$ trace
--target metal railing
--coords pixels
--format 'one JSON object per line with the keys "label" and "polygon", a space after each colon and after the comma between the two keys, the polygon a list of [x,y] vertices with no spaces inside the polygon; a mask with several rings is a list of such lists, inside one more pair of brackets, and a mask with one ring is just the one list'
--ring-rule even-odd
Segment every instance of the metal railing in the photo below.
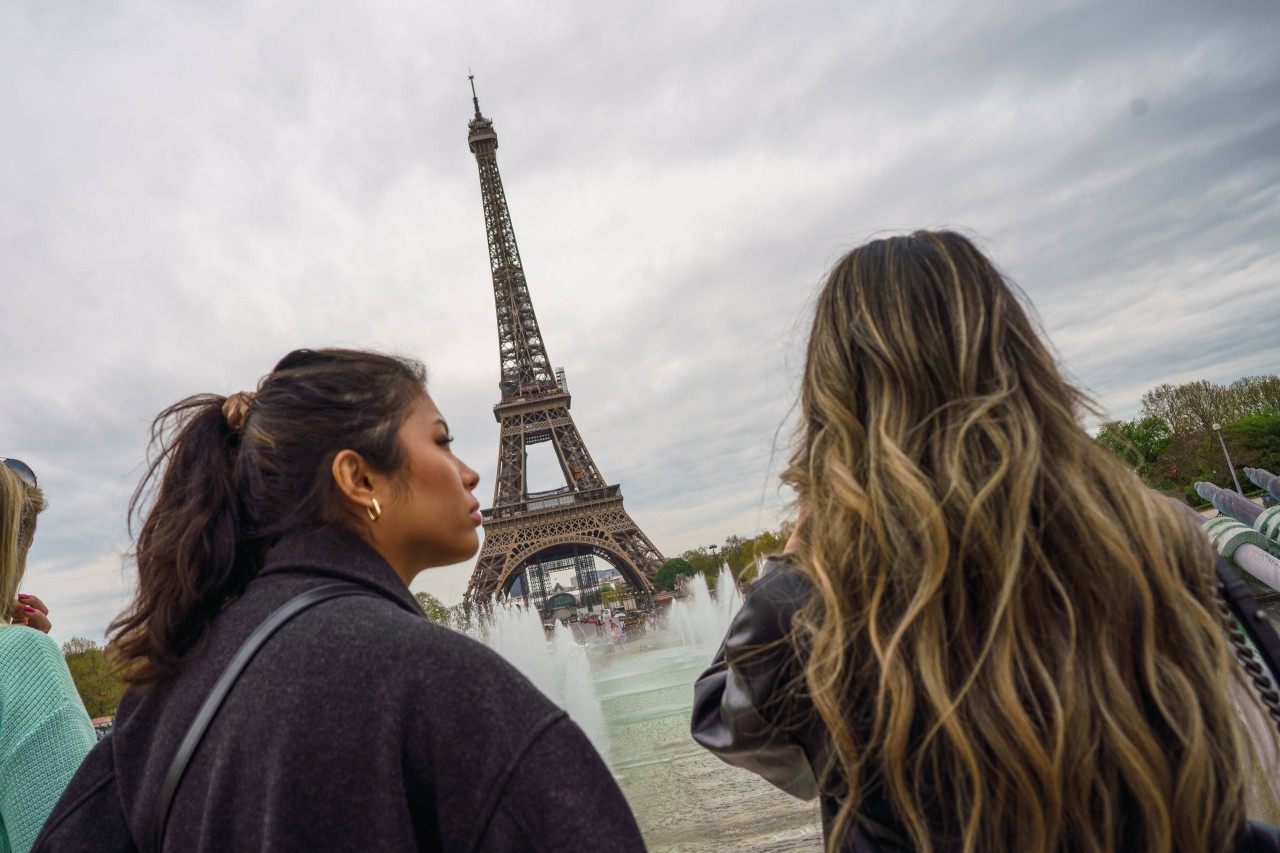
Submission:
{"label": "metal railing", "polygon": [[530,495],[525,501],[482,510],[482,515],[485,521],[551,511],[562,510],[579,505],[609,499],[621,498],[621,490],[619,485],[612,485],[597,488],[558,494],[553,492],[545,495]]}
{"label": "metal railing", "polygon": [[[1280,506],[1264,508],[1236,493],[1207,482],[1197,482],[1194,487],[1197,493],[1215,507],[1222,515],[1204,523],[1204,527],[1216,549],[1226,559],[1274,590],[1280,590]],[[1280,501],[1280,479],[1265,470],[1246,468],[1246,474],[1250,480]]]}

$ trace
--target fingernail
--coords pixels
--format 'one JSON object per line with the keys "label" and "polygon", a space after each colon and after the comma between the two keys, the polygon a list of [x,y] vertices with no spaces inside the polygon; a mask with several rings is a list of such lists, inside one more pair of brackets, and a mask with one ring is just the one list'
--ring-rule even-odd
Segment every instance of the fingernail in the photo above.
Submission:
{"label": "fingernail", "polygon": [[24,608],[23,608],[25,612],[32,613],[36,612],[35,608],[34,608],[30,606],[24,606]]}
{"label": "fingernail", "polygon": [[30,595],[26,594],[18,594],[18,599],[22,600],[26,600],[30,598]]}

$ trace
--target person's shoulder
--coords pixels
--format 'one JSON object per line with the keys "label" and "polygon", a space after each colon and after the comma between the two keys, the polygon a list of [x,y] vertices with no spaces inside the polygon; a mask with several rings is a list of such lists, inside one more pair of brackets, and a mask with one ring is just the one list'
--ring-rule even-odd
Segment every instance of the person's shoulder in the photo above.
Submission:
{"label": "person's shoulder", "polygon": [[[559,710],[529,678],[509,660],[493,648],[467,634],[423,619],[417,630],[430,651],[430,661],[421,670],[424,677],[433,672],[436,678],[456,685],[457,695],[467,697],[478,704],[485,703],[481,696],[497,697],[497,705],[504,709],[518,709],[531,720],[540,713],[549,715]],[[540,635],[536,642],[544,642]]]}
{"label": "person's shoulder", "polygon": [[802,570],[788,561],[769,559],[764,565],[762,574],[751,586],[744,597],[742,606],[732,621],[725,641],[726,651],[731,657],[745,649],[751,649],[776,643],[789,636],[795,615],[812,599],[814,591],[811,582]]}
{"label": "person's shoulder", "polygon": [[42,632],[26,626],[16,625],[0,627],[0,656],[5,657],[23,655],[34,658],[43,657],[54,659],[61,659],[61,649],[55,640]]}
{"label": "person's shoulder", "polygon": [[461,632],[433,622],[423,614],[412,612],[385,598],[362,597],[352,601],[350,610],[342,616],[342,623],[334,625],[335,639],[342,645],[351,644],[360,646],[370,654],[361,658],[365,665],[378,660],[387,668],[432,679],[438,684],[440,679],[460,678],[474,683],[478,673],[484,673],[483,681],[510,683],[512,687],[527,681],[506,659],[484,644]]}
{"label": "person's shoulder", "polygon": [[75,687],[60,647],[55,640],[41,632],[25,626],[12,626],[0,630],[0,703],[16,702],[34,707],[49,703],[79,702]]}
{"label": "person's shoulder", "polygon": [[402,649],[408,652],[419,650],[424,643],[449,642],[456,633],[450,629],[432,622],[421,610],[408,608],[402,602],[380,595],[355,595],[347,598],[339,613],[330,612],[328,618],[332,621],[353,625],[371,641],[386,646],[389,650]]}
{"label": "person's shoulder", "polygon": [[407,614],[398,636],[414,651],[429,649],[433,660],[437,665],[474,672],[475,665],[496,667],[501,669],[508,668],[514,673],[514,668],[497,652],[482,642],[458,630],[438,624],[426,618],[415,618]]}
{"label": "person's shoulder", "polygon": [[758,577],[748,589],[747,595],[759,598],[766,598],[781,603],[798,604],[807,600],[813,592],[812,582],[800,568],[789,560],[770,556],[764,563]]}

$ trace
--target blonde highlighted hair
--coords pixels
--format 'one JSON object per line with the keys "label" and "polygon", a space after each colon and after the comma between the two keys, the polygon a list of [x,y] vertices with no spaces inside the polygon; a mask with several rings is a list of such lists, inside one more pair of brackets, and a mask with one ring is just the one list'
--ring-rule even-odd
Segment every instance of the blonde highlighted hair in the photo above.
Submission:
{"label": "blonde highlighted hair", "polygon": [[26,557],[35,533],[36,517],[47,506],[41,489],[27,486],[15,472],[0,463],[0,624],[8,624],[14,615],[12,609],[25,569]]}
{"label": "blonde highlighted hair", "polygon": [[1240,733],[1228,697],[1230,654],[1214,611],[1213,555],[1202,535],[1083,432],[1080,418],[1091,406],[1063,377],[1011,287],[969,240],[954,232],[921,232],[864,244],[837,263],[818,299],[803,378],[802,423],[785,477],[807,511],[796,560],[819,592],[792,637],[805,653],[807,690],[832,736],[835,757],[828,782],[847,791],[829,843],[834,850],[857,822],[859,798],[879,786],[918,850],[1119,851],[1200,851],[1228,849],[1244,817]]}

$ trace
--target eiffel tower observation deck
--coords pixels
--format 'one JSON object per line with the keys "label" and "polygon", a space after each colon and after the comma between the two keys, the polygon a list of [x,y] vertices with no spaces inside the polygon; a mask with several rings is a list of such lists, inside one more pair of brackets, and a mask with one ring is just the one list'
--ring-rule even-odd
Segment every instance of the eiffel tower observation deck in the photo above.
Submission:
{"label": "eiffel tower observation deck", "polygon": [[[483,510],[485,539],[465,595],[469,602],[486,602],[490,597],[509,595],[514,584],[547,564],[569,560],[582,567],[584,557],[600,557],[618,570],[635,597],[651,599],[654,576],[664,557],[625,511],[620,486],[606,483],[570,415],[571,395],[551,366],[530,295],[497,162],[498,139],[492,121],[481,114],[472,76],[474,115],[469,124],[468,144],[477,162],[497,320],[501,396],[493,411],[501,427],[497,471],[492,507]],[[533,493],[528,490],[528,447],[549,441],[564,479],[564,487]],[[595,583],[594,572],[579,572],[579,584],[587,600]],[[521,592],[527,597],[531,583],[521,582]]]}

